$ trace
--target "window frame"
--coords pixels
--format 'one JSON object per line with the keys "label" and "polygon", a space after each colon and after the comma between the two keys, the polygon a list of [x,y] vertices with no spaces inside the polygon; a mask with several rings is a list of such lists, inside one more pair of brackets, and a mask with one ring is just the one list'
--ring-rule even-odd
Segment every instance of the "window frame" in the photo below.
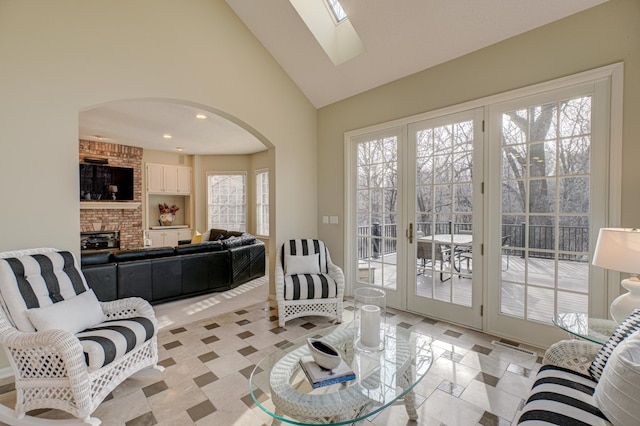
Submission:
{"label": "window frame", "polygon": [[[261,236],[268,237],[270,232],[269,225],[270,214],[269,191],[269,168],[259,169],[255,171],[255,203],[256,201],[255,210],[255,229],[256,235]],[[266,184],[266,193],[262,189],[265,182]],[[259,182],[261,175],[263,180],[263,181]],[[264,209],[266,205],[266,214]],[[266,203],[262,201],[266,199]],[[266,233],[265,228],[261,228],[266,226]]]}
{"label": "window frame", "polygon": [[[206,217],[207,215],[207,229],[217,228],[242,232],[247,232],[247,171],[207,171],[206,176],[207,204]],[[213,223],[211,209],[214,205],[212,202],[212,191],[210,178],[214,176],[242,176],[243,180],[243,192],[242,196],[243,202],[242,204],[226,204],[224,205],[242,206],[243,214],[243,221],[241,228],[243,229],[231,229],[238,227],[234,224],[232,227],[230,223]],[[222,203],[218,203],[218,205],[223,205]],[[235,216],[238,217],[237,213]]]}

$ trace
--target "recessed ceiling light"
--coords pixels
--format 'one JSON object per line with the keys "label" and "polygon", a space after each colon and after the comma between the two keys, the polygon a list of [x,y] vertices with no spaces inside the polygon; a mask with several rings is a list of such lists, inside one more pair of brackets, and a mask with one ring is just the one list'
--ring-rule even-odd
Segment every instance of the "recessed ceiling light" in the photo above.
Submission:
{"label": "recessed ceiling light", "polygon": [[208,117],[204,114],[197,114],[196,117],[198,119],[205,119]]}
{"label": "recessed ceiling light", "polygon": [[164,135],[163,133],[163,138],[167,139],[171,139],[172,137],[172,135],[167,133],[165,133]]}
{"label": "recessed ceiling light", "polygon": [[93,138],[99,141],[103,140],[107,140],[108,138],[104,136],[100,135],[92,135]]}
{"label": "recessed ceiling light", "polygon": [[176,150],[180,152],[184,151],[183,150],[183,148],[181,147],[176,147]]}

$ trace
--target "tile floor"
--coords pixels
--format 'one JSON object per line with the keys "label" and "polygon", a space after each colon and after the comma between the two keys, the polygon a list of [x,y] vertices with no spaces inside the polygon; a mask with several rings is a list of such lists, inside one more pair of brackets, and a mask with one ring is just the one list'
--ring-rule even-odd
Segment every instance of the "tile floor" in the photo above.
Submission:
{"label": "tile floor", "polygon": [[[266,280],[239,287],[234,294],[220,294],[194,300],[191,304],[184,301],[170,309],[162,305],[156,308],[165,325],[159,333],[159,363],[165,367],[165,372],[137,376],[127,380],[112,392],[94,414],[105,426],[116,425],[136,426],[151,425],[226,425],[231,426],[272,425],[272,419],[253,403],[248,390],[248,379],[256,363],[270,350],[322,327],[331,326],[331,321],[321,317],[305,317],[288,322],[285,328],[278,327],[275,302],[254,300],[258,290],[266,295]],[[420,419],[416,422],[409,421],[404,406],[394,406],[365,421],[365,425],[509,425],[518,415],[541,361],[540,354],[526,352],[539,350],[521,345],[518,350],[495,344],[498,338],[461,327],[408,313],[389,310],[388,321],[416,330],[433,338],[434,362],[428,374],[415,388]],[[0,388],[0,403],[11,406],[15,400],[15,392],[10,385]],[[33,413],[45,418],[67,418],[65,413],[50,410]],[[234,311],[224,312],[224,303],[210,303],[212,297],[222,301],[234,298]],[[345,321],[352,315],[352,305],[346,300]],[[196,317],[192,316],[194,306],[199,306]],[[242,297],[250,304],[243,306]]]}

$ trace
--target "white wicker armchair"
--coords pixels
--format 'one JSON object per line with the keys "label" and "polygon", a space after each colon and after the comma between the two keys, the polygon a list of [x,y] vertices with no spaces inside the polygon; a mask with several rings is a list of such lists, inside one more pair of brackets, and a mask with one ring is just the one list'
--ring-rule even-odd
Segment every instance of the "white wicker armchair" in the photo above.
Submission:
{"label": "white wicker armchair", "polygon": [[[277,253],[275,271],[275,278],[276,298],[278,305],[279,326],[284,327],[287,320],[310,315],[317,315],[335,318],[337,322],[341,322],[342,318],[344,290],[344,275],[342,270],[336,265],[332,263],[329,252],[322,241],[309,239],[288,240],[279,249]],[[286,258],[290,256],[303,257],[312,257],[318,255],[318,271],[311,271],[314,273],[292,273],[291,267],[287,272]],[[308,288],[315,288],[315,294],[309,294]],[[303,286],[299,285],[300,281],[304,282]],[[320,292],[325,292],[326,297]]]}
{"label": "white wicker armchair", "polygon": [[[28,424],[37,420],[25,415],[28,411],[45,408],[64,410],[88,424],[99,425],[101,420],[89,416],[113,389],[131,375],[147,367],[163,368],[157,366],[157,325],[152,307],[144,299],[132,298],[100,303],[107,320],[120,320],[117,324],[122,329],[124,324],[136,317],[146,322],[150,337],[134,348],[98,369],[89,369],[86,359],[87,355],[77,336],[68,331],[61,330],[31,331],[20,330],[17,324],[24,324],[17,320],[14,295],[5,293],[12,284],[7,284],[6,264],[2,263],[0,282],[2,308],[0,312],[0,342],[4,345],[15,375],[16,400],[15,413],[5,410],[0,411],[0,421],[12,424]],[[70,253],[49,249],[33,249],[21,251],[0,253],[2,261],[43,254],[52,257],[63,252],[69,259]],[[37,289],[39,277],[25,277],[30,285]],[[74,259],[73,263],[87,290],[86,283]],[[62,278],[59,288],[65,286]]]}

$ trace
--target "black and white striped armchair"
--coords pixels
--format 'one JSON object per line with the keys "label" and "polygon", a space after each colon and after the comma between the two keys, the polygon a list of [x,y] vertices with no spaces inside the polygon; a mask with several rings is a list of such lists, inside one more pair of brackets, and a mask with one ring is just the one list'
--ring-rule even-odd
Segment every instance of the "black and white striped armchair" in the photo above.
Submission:
{"label": "black and white striped armchair", "polygon": [[30,423],[25,416],[28,411],[45,408],[64,410],[88,424],[99,425],[101,420],[90,416],[108,394],[125,379],[144,368],[151,367],[162,370],[157,364],[157,325],[153,309],[145,300],[138,298],[123,299],[105,303],[99,302],[87,284],[72,253],[49,248],[34,249],[0,253],[0,341],[6,349],[15,377],[16,399],[15,412],[11,413],[18,422]]}
{"label": "black and white striped armchair", "polygon": [[607,342],[603,345],[580,340],[562,340],[551,345],[545,353],[542,366],[530,391],[529,396],[517,424],[522,425],[546,425],[635,426],[640,424],[640,309],[636,309],[629,317],[619,324]]}
{"label": "black and white striped armchair", "polygon": [[344,287],[345,283],[343,271],[336,265],[332,263],[329,252],[323,241],[315,239],[294,239],[285,242],[277,253],[275,272],[276,299],[278,304],[279,327],[284,327],[287,320],[305,316],[315,315],[335,318],[337,322],[341,322],[343,307]]}

